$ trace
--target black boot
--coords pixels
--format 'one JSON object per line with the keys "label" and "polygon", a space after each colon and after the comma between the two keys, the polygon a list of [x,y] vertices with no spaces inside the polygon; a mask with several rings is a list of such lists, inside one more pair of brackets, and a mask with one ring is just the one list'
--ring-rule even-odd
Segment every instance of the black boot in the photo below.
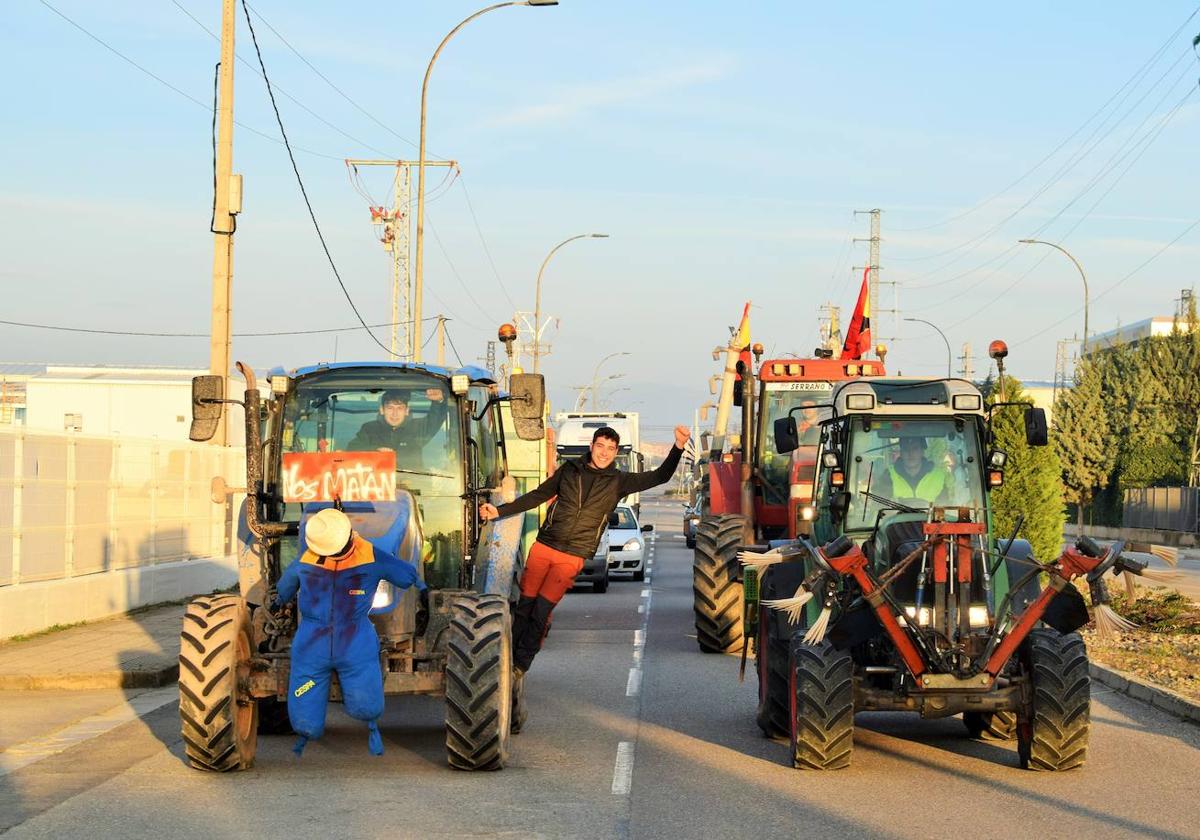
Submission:
{"label": "black boot", "polygon": [[527,671],[541,647],[542,641],[549,624],[550,615],[556,604],[540,596],[535,599],[528,617],[528,622],[519,640],[514,636],[514,652],[513,657],[514,665],[523,671]]}
{"label": "black boot", "polygon": [[521,596],[514,607],[512,617],[512,632],[511,637],[513,654],[519,649],[522,640],[529,631],[531,614],[538,599]]}

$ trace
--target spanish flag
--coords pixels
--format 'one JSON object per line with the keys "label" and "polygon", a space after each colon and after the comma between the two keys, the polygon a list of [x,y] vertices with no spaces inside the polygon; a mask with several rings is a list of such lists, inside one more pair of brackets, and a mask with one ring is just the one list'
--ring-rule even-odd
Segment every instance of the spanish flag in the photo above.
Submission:
{"label": "spanish flag", "polygon": [[851,360],[859,360],[870,350],[872,341],[871,336],[869,305],[869,277],[870,267],[864,269],[861,288],[852,319],[849,324],[841,358]]}

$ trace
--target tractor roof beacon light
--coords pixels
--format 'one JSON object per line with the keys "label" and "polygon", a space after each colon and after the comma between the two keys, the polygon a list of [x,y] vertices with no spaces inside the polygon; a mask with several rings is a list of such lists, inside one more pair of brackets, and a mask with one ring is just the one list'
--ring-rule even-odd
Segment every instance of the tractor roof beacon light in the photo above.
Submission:
{"label": "tractor roof beacon light", "polygon": [[881,342],[875,346],[875,352],[880,361],[884,363],[888,350],[887,345]]}
{"label": "tractor roof beacon light", "polygon": [[756,361],[756,362],[760,361],[762,356],[764,352],[764,346],[760,343],[754,343],[751,349]]}
{"label": "tractor roof beacon light", "polygon": [[988,349],[989,357],[998,361],[1007,357],[1008,353],[1008,348],[1006,342],[998,339],[991,342]]}

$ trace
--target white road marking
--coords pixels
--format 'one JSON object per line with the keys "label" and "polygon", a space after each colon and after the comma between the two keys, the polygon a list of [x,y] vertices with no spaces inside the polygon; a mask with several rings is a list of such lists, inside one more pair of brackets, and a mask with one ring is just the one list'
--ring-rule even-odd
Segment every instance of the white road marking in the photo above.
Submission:
{"label": "white road marking", "polygon": [[640,689],[642,674],[642,668],[635,666],[630,669],[627,681],[626,696],[631,697],[637,696]]}
{"label": "white road marking", "polygon": [[650,597],[651,590],[648,586],[641,591],[641,597],[646,598]]}
{"label": "white road marking", "polygon": [[634,635],[634,643],[635,649],[644,647],[645,643],[646,632],[644,628],[635,630]]}
{"label": "white road marking", "polygon": [[626,795],[630,794],[634,759],[634,743],[629,741],[623,741],[618,744],[612,787],[612,795]]}
{"label": "white road marking", "polygon": [[104,734],[124,724],[137,719],[164,706],[178,701],[178,688],[174,685],[148,691],[112,709],[85,718],[56,732],[15,745],[0,753],[0,777],[8,774],[48,757],[64,751],[78,744]]}
{"label": "white road marking", "polygon": [[645,605],[643,604],[639,604],[638,609],[638,613],[640,614],[644,614],[645,612]]}

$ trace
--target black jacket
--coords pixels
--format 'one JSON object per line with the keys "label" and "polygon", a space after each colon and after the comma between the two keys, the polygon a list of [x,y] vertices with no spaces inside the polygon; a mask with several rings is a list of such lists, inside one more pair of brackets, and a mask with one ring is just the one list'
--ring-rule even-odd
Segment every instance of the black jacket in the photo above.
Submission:
{"label": "black jacket", "polygon": [[381,417],[364,424],[348,444],[348,451],[374,450],[384,448],[396,451],[398,468],[420,470],[423,466],[421,451],[443,426],[448,410],[446,400],[432,402],[429,412],[425,416],[409,417],[400,426],[392,427]]}
{"label": "black jacket", "polygon": [[513,501],[497,508],[501,517],[531,510],[557,495],[538,534],[538,541],[554,549],[579,557],[588,558],[595,552],[609,517],[624,496],[643,491],[670,480],[683,452],[675,445],[663,463],[656,470],[641,472],[622,472],[612,465],[602,471],[592,467],[589,454],[563,463],[553,475],[535,489]]}

